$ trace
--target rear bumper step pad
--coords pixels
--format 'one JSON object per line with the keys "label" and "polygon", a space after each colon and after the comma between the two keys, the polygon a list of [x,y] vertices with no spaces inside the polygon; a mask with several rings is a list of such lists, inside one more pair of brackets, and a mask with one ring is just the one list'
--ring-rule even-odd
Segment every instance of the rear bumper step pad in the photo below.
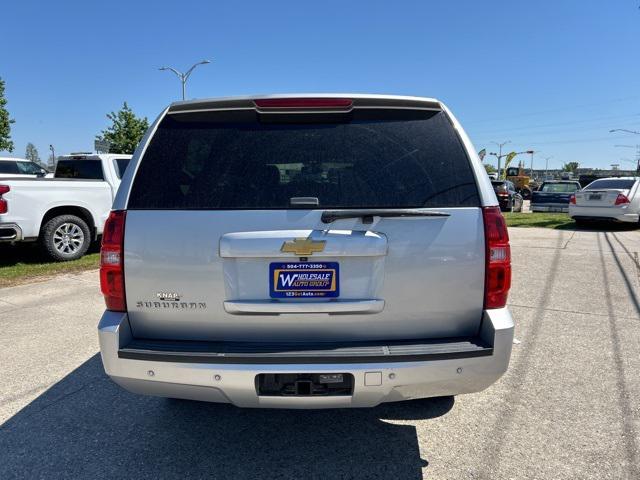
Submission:
{"label": "rear bumper step pad", "polygon": [[493,355],[493,348],[477,337],[460,337],[448,339],[372,342],[314,343],[274,343],[181,341],[134,339],[128,344],[118,350],[118,357],[122,359],[191,363],[271,364],[304,363],[351,363],[404,362],[440,360],[488,356]]}

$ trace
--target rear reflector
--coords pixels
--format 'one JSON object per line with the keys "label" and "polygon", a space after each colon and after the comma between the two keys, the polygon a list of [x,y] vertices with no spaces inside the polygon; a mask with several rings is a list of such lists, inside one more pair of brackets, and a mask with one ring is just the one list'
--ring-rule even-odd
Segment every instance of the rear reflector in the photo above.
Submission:
{"label": "rear reflector", "polygon": [[351,99],[337,98],[275,98],[271,99],[265,99],[253,100],[257,108],[266,110],[273,109],[305,109],[310,110],[339,109],[343,110],[350,109],[354,103]]}
{"label": "rear reflector", "polygon": [[124,232],[126,216],[126,211],[112,211],[106,221],[102,237],[100,274],[101,290],[104,296],[107,309],[113,311],[126,312],[126,298],[124,286]]}
{"label": "rear reflector", "polygon": [[2,198],[2,194],[8,193],[10,190],[10,186],[6,185],[0,185],[0,214],[4,214],[8,212],[8,204],[7,200]]}
{"label": "rear reflector", "polygon": [[508,294],[511,284],[511,271],[509,238],[505,220],[500,211],[499,207],[483,207],[483,214],[485,237],[486,254],[485,281],[484,309],[502,308],[506,305]]}
{"label": "rear reflector", "polygon": [[615,201],[615,205],[621,205],[628,204],[631,202],[630,201],[627,196],[621,193],[619,193]]}

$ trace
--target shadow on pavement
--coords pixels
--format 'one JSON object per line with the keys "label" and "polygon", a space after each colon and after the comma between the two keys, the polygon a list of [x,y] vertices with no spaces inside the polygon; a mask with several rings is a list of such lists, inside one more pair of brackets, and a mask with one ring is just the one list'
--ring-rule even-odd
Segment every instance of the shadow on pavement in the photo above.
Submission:
{"label": "shadow on pavement", "polygon": [[[18,263],[29,264],[56,263],[56,262],[46,257],[42,250],[37,242],[26,242],[13,245],[0,243],[0,267],[17,265]],[[86,254],[100,252],[100,247],[99,242],[93,242]]]}
{"label": "shadow on pavement", "polygon": [[232,406],[137,396],[124,391],[110,381],[103,372],[99,355],[95,355],[0,426],[0,478],[112,478],[298,478],[422,478],[422,469],[429,463],[421,458],[416,431],[412,425],[390,423],[385,420],[408,420],[436,418],[449,412],[454,404],[453,396],[383,405],[372,409],[315,410],[244,410]]}

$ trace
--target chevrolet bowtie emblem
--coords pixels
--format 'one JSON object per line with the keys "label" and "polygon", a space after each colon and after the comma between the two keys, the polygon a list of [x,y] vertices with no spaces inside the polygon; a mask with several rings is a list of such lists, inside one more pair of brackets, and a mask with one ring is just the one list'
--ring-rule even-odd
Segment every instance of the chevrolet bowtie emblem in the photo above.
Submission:
{"label": "chevrolet bowtie emblem", "polygon": [[322,252],[325,247],[326,241],[315,241],[309,238],[296,238],[292,240],[284,242],[281,248],[281,252],[288,253],[292,253],[298,256],[308,256],[318,252]]}

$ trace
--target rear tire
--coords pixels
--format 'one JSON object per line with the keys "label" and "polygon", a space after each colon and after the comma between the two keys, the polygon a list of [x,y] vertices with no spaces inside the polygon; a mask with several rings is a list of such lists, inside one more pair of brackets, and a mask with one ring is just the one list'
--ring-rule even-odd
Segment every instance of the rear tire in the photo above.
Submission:
{"label": "rear tire", "polygon": [[39,241],[46,256],[55,261],[68,261],[77,259],[83,256],[87,251],[91,243],[91,236],[89,227],[83,219],[73,215],[62,215],[50,219],[43,227]]}

